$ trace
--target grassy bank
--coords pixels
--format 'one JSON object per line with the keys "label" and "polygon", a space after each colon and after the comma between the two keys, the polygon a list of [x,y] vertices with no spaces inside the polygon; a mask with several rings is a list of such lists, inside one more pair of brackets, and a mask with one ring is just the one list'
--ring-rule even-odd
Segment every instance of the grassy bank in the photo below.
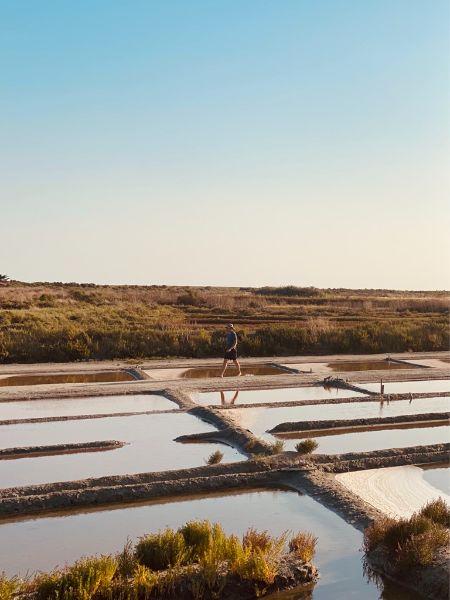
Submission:
{"label": "grassy bank", "polygon": [[226,535],[220,525],[204,521],[192,521],[177,530],[168,529],[141,537],[134,548],[128,543],[120,554],[82,559],[70,567],[47,574],[41,574],[31,580],[9,579],[0,575],[0,600],[12,600],[17,597],[29,600],[131,600],[150,599],[205,600],[209,598],[239,598],[243,600],[261,597],[268,591],[316,581],[317,571],[309,564],[313,557],[317,540],[309,534],[297,534],[288,541],[286,535],[276,537],[250,528],[241,540],[234,535]]}
{"label": "grassy bank", "polygon": [[26,284],[13,282],[0,286],[0,362],[39,362],[96,359],[170,357],[221,357],[223,350],[223,324],[232,320],[240,336],[240,353],[244,356],[260,356],[308,354],[398,352],[407,351],[436,351],[448,349],[449,295],[445,292],[398,292],[378,290],[319,290],[315,288],[181,288],[161,286],[103,286],[67,284]]}

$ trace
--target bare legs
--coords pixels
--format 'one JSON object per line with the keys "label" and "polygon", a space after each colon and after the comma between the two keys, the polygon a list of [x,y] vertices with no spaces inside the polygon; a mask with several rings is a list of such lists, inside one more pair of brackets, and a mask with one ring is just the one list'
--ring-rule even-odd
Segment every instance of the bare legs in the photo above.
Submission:
{"label": "bare legs", "polygon": [[[224,377],[224,375],[228,365],[228,359],[224,359],[223,364],[222,371],[220,375],[220,377]],[[233,360],[233,362],[236,367],[236,368],[238,371],[237,375],[239,376],[242,374],[241,371],[240,365],[237,359]]]}

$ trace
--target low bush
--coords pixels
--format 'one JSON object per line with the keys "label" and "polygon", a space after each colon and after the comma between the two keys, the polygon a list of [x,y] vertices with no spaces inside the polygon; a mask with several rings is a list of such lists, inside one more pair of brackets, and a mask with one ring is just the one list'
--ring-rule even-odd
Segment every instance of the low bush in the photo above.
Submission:
{"label": "low bush", "polygon": [[317,441],[313,439],[309,438],[307,438],[296,444],[295,448],[297,452],[304,455],[312,453],[313,451],[317,449],[319,445]]}

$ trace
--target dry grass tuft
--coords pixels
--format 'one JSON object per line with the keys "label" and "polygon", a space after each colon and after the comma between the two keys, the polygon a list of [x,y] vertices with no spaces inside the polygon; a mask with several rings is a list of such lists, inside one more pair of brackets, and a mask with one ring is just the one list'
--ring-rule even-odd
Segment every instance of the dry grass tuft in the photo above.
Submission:
{"label": "dry grass tuft", "polygon": [[206,464],[211,465],[219,464],[222,460],[224,455],[220,450],[216,450],[210,455],[206,461]]}
{"label": "dry grass tuft", "polygon": [[299,558],[301,560],[305,562],[310,562],[314,556],[318,539],[310,533],[298,533],[294,536],[293,536],[289,543],[289,551],[295,553]]}
{"label": "dry grass tuft", "polygon": [[317,441],[311,438],[307,438],[296,444],[295,448],[297,452],[304,455],[312,453],[313,451],[317,449],[319,445]]}

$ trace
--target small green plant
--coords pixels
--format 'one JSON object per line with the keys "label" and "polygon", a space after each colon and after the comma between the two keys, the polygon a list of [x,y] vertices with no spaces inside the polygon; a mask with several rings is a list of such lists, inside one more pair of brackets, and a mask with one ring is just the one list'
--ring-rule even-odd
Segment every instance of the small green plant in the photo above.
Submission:
{"label": "small green plant", "polygon": [[277,440],[270,444],[270,450],[271,454],[275,455],[280,453],[284,451],[284,442],[281,440]]}
{"label": "small green plant", "polygon": [[313,451],[317,449],[319,445],[317,441],[313,439],[309,438],[308,438],[301,441],[296,444],[295,448],[297,452],[304,455],[312,453]]}
{"label": "small green plant", "polygon": [[314,556],[318,539],[310,533],[299,533],[292,537],[289,543],[289,551],[295,553],[302,561],[306,562],[310,562]]}
{"label": "small green plant", "polygon": [[210,455],[206,461],[207,465],[212,465],[219,464],[222,460],[224,456],[223,452],[219,451],[221,450],[216,450]]}
{"label": "small green plant", "polygon": [[36,582],[35,595],[36,600],[90,600],[97,593],[108,590],[112,580],[117,570],[117,562],[112,556],[101,556],[103,557],[85,558],[80,560],[70,567],[62,571],[55,571],[49,574],[45,574],[39,577]]}
{"label": "small green plant", "polygon": [[135,555],[138,562],[153,570],[157,571],[166,569],[187,563],[188,554],[183,535],[179,532],[175,532],[169,528],[157,533],[147,535],[140,538],[135,549]]}

